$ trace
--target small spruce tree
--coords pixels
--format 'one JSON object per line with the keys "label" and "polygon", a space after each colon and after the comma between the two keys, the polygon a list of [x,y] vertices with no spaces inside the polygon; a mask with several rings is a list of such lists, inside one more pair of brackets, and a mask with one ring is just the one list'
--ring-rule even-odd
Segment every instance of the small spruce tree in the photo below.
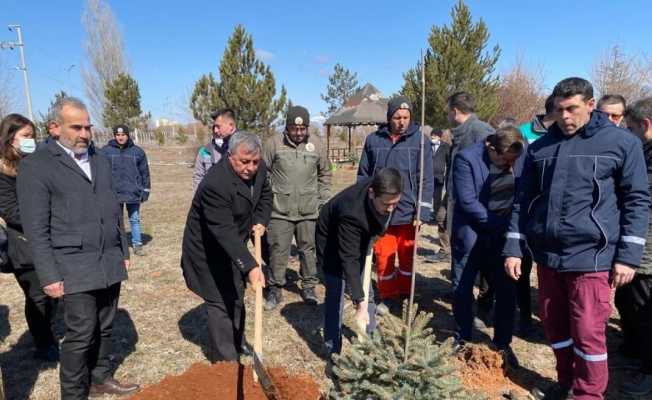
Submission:
{"label": "small spruce tree", "polygon": [[[389,315],[383,318],[379,327],[371,336],[356,340],[339,355],[333,355],[334,386],[329,395],[329,400],[409,400],[460,399],[474,399],[474,395],[465,392],[451,362],[453,355],[452,338],[440,345],[436,344],[432,329],[428,327],[433,317],[432,313],[418,312],[415,305],[411,318],[407,318],[407,302],[403,307],[403,320]],[[404,361],[405,339],[408,326],[407,320],[411,325],[410,346],[408,350],[407,362]]]}

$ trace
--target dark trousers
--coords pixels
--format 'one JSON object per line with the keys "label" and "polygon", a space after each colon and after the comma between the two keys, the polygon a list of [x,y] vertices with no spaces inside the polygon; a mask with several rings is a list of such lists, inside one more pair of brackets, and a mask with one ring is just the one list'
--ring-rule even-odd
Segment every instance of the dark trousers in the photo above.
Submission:
{"label": "dark trousers", "polygon": [[[325,283],[325,302],[324,325],[324,341],[329,354],[336,353],[340,353],[342,345],[342,322],[344,303],[345,279],[332,274],[324,273]],[[376,307],[374,299],[373,285],[370,285],[369,290],[368,308],[369,316],[369,323],[367,327],[367,333],[369,334],[374,331],[376,327],[375,312]]]}
{"label": "dark trousers", "polygon": [[[526,256],[522,259],[521,268],[521,275],[519,279],[516,283],[516,298],[519,310],[519,322],[528,324],[531,323],[532,308],[531,303],[531,293],[530,278],[533,262],[531,256]],[[495,278],[492,271],[481,270],[479,278],[479,293],[477,301],[478,307],[483,309],[485,312],[489,312],[493,306],[495,294]]]}
{"label": "dark trousers", "polygon": [[616,290],[615,299],[615,304],[620,314],[623,337],[623,346],[626,353],[640,358],[642,372],[646,374],[652,374],[652,275],[636,274],[632,282]]}
{"label": "dark trousers", "polygon": [[240,296],[238,299],[231,299],[220,302],[205,301],[207,315],[209,343],[208,344],[208,360],[213,363],[220,361],[237,361],[243,344],[245,323],[245,308]]}
{"label": "dark trousers", "polygon": [[25,307],[24,311],[29,331],[33,338],[36,348],[46,348],[57,343],[52,331],[52,326],[56,312],[58,301],[46,295],[42,290],[35,270],[30,269],[28,270],[15,270],[14,275],[25,295]]}
{"label": "dark trousers", "polygon": [[472,340],[473,302],[473,288],[476,277],[480,270],[488,271],[490,276],[494,277],[496,304],[496,310],[494,314],[494,324],[495,328],[493,341],[497,346],[502,347],[510,345],[512,338],[514,320],[516,289],[516,283],[504,273],[503,260],[500,254],[502,248],[500,244],[501,240],[493,240],[489,238],[479,238],[471,252],[461,257],[453,257],[453,263],[460,280],[454,291],[453,312],[458,328],[458,335],[460,339],[467,341]]}
{"label": "dark trousers", "polygon": [[435,181],[433,200],[433,211],[431,216],[432,220],[436,223],[438,230],[439,245],[440,245],[442,251],[446,253],[450,253],[450,241],[447,229],[447,210],[448,196],[443,194],[444,192],[444,184]]}
{"label": "dark trousers", "polygon": [[64,294],[63,301],[65,315],[64,319],[66,328],[65,337],[61,347],[60,364],[61,396],[62,400],[87,399],[90,383],[101,384],[108,378],[112,376],[112,366],[110,361],[112,324],[117,311],[118,302],[120,291],[120,282],[105,289],[100,289],[87,292]]}

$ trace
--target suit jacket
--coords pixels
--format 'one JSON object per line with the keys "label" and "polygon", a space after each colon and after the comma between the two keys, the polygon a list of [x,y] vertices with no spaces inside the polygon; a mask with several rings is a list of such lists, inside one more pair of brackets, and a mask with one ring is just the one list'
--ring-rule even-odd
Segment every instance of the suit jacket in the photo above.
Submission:
{"label": "suit jacket", "polygon": [[257,264],[246,245],[253,225],[257,224],[268,225],[272,207],[272,193],[268,183],[265,163],[261,160],[257,173],[249,187],[232,169],[229,160],[225,157],[210,169],[197,188],[187,219],[182,246],[181,268],[188,288],[200,297],[212,302],[231,301],[242,298],[244,292],[245,276]]}
{"label": "suit jacket", "polygon": [[[446,181],[447,176],[451,166],[451,147],[447,142],[440,141],[437,151],[433,151],[433,173],[435,184],[443,185]],[[435,208],[433,211],[437,211]]]}
{"label": "suit jacket", "polygon": [[24,231],[32,247],[34,265],[42,287],[58,281],[64,281],[64,293],[69,294],[105,288],[128,278],[124,262],[129,256],[126,238],[121,227],[120,207],[112,186],[111,166],[106,158],[97,154],[93,148],[89,148],[89,158],[92,180],[88,178],[72,157],[66,153],[56,141],[50,141],[47,145],[21,161],[17,181],[18,198]]}
{"label": "suit jacket", "polygon": [[373,237],[382,234],[386,227],[389,217],[378,216],[368,198],[368,192],[371,185],[371,179],[367,178],[354,185],[342,191],[326,203],[321,209],[316,228],[316,246],[318,266],[326,273],[345,278],[351,289],[351,296],[354,301],[359,301],[363,299],[363,288],[361,276],[364,260]]}

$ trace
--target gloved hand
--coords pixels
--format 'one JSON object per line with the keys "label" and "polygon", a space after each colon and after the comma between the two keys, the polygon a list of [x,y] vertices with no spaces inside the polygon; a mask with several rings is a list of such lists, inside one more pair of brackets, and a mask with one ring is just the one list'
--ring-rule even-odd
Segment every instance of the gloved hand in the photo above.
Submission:
{"label": "gloved hand", "polygon": [[147,191],[143,190],[141,193],[141,202],[143,203],[147,201],[149,197],[150,193],[151,192]]}

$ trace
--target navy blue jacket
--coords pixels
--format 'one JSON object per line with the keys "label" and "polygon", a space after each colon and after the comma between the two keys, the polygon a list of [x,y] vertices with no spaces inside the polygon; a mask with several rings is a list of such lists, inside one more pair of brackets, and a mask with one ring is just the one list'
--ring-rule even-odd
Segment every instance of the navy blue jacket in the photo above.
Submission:
{"label": "navy blue jacket", "polygon": [[[457,257],[468,254],[474,246],[477,240],[478,234],[489,235],[493,237],[503,237],[509,225],[510,218],[500,216],[489,211],[488,207],[491,191],[491,183],[489,176],[491,162],[484,141],[474,144],[459,152],[454,159],[452,173],[454,193],[456,200],[454,207],[452,223],[452,248]],[[516,187],[518,187],[526,153],[524,151],[513,166]]]}
{"label": "navy blue jacket", "polygon": [[101,149],[102,154],[108,158],[112,166],[113,186],[120,203],[141,203],[148,199],[150,191],[150,174],[146,155],[144,151],[129,138],[124,148],[120,148],[115,139],[110,140],[106,146]]}
{"label": "navy blue jacket", "polygon": [[[416,212],[419,182],[419,155],[421,142],[423,135],[420,130],[418,124],[411,123],[406,133],[402,135],[396,143],[392,142],[388,125],[384,124],[375,132],[367,136],[358,169],[358,183],[364,178],[373,176],[379,170],[386,167],[392,167],[399,170],[403,179],[403,189],[400,201],[394,211],[390,225],[399,225],[412,223],[416,217]],[[434,190],[433,168],[432,163],[433,156],[429,138],[424,138],[424,167],[423,192],[419,203],[422,208],[420,212],[420,219],[424,222],[429,222],[432,212],[432,205]]]}
{"label": "navy blue jacket", "polygon": [[525,238],[537,263],[562,271],[596,272],[610,270],[614,262],[639,267],[647,235],[650,202],[645,162],[640,140],[627,131],[612,124],[604,113],[592,112],[590,121],[573,136],[564,135],[557,124],[552,125],[549,132],[529,146],[521,181],[513,211],[503,256],[522,257]]}

